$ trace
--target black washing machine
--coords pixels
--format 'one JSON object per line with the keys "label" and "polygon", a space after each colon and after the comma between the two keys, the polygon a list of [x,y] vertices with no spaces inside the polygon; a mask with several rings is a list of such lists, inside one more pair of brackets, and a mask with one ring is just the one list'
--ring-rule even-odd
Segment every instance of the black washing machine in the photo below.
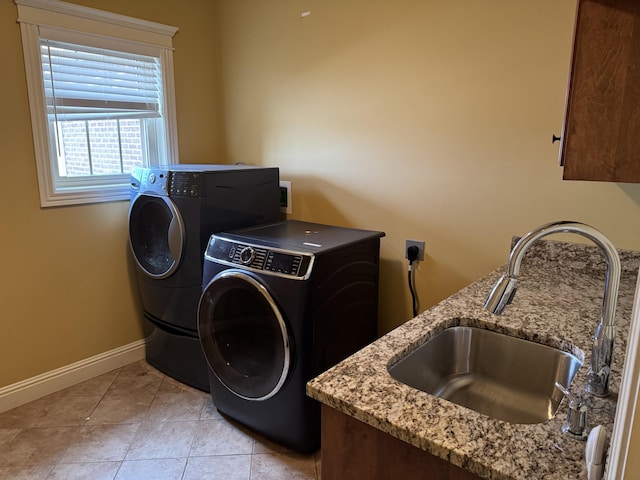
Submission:
{"label": "black washing machine", "polygon": [[209,391],[208,370],[197,335],[197,308],[202,289],[202,269],[204,252],[211,233],[273,222],[280,220],[279,189],[279,169],[230,165],[170,165],[162,167],[134,169],[131,176],[131,200],[128,219],[130,247],[137,265],[137,280],[144,312],[147,361],[163,372],[185,383],[205,391]]}
{"label": "black washing machine", "polygon": [[219,411],[279,443],[302,452],[313,452],[320,446],[320,405],[305,395],[306,382],[374,340],[377,332],[380,239],[385,233],[292,221],[212,235],[206,250],[203,277],[204,287],[198,310],[198,327],[203,350],[210,368],[209,376],[212,398]]}

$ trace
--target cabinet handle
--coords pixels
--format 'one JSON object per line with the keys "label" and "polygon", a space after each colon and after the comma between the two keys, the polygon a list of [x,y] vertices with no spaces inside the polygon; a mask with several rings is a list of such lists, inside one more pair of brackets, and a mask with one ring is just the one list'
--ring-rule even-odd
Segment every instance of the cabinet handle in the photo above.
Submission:
{"label": "cabinet handle", "polygon": [[[558,164],[560,167],[564,167],[564,158],[562,152],[559,152],[558,160]],[[559,137],[554,134],[552,136],[552,144],[562,139],[562,137]]]}

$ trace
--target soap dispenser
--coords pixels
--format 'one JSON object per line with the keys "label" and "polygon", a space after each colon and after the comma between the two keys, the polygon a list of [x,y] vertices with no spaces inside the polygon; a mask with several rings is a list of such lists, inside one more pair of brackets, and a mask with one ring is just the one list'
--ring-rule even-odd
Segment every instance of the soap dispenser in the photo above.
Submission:
{"label": "soap dispenser", "polygon": [[568,408],[566,420],[562,427],[562,431],[574,438],[582,441],[587,440],[587,416],[588,408],[564,386],[557,382],[554,385],[564,394],[568,401]]}

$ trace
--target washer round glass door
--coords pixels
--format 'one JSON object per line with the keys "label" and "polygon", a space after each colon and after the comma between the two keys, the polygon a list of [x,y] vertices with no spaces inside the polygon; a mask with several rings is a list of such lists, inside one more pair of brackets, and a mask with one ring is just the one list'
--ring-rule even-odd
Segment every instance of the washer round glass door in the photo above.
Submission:
{"label": "washer round glass door", "polygon": [[291,349],[289,337],[283,317],[274,300],[264,285],[254,277],[241,270],[229,269],[217,274],[204,290],[200,300],[198,314],[198,329],[205,356],[213,372],[224,386],[236,395],[249,400],[265,400],[273,396],[282,388],[289,372],[291,356]]}
{"label": "washer round glass door", "polygon": [[129,212],[129,235],[131,248],[135,259],[139,267],[148,275],[153,278],[162,279],[170,276],[178,267],[183,254],[185,233],[182,219],[173,202],[168,198],[142,194],[137,197],[132,201]]}

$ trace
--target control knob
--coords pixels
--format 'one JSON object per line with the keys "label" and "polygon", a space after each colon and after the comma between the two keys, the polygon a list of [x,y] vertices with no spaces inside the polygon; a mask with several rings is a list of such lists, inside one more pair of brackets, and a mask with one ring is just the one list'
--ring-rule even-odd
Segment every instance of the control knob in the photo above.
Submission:
{"label": "control knob", "polygon": [[242,264],[247,265],[251,263],[255,258],[255,252],[253,248],[249,247],[244,247],[246,248],[242,248],[239,254],[240,260]]}

